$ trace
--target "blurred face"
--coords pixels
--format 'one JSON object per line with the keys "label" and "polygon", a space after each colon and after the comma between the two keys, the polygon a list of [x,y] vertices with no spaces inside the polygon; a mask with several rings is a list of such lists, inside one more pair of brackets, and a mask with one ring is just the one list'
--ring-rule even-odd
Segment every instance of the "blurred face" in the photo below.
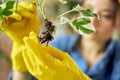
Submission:
{"label": "blurred face", "polygon": [[94,40],[105,41],[109,39],[112,35],[116,27],[115,28],[114,21],[114,14],[113,16],[114,12],[114,6],[111,0],[84,0],[84,6],[90,7],[93,8],[94,12],[100,15],[100,20],[99,20],[95,18],[91,18],[93,24],[94,24],[96,31],[96,33],[88,35],[84,35],[83,38],[94,39]]}

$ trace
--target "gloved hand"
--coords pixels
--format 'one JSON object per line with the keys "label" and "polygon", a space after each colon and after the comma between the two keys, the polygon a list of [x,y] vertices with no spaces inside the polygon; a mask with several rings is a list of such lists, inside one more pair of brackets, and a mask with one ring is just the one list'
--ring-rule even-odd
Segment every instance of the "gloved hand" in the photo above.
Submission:
{"label": "gloved hand", "polygon": [[[37,10],[36,5],[33,4],[29,2],[22,2],[18,4],[17,11],[16,10],[16,5],[13,9],[13,14],[11,16],[10,15],[6,21],[6,23],[10,22],[12,20],[17,20],[17,21],[9,25],[8,27],[5,31],[6,34],[15,42],[20,45],[23,45],[23,37],[28,35],[30,32],[31,31],[36,31],[34,32],[38,33],[40,28],[40,23]],[[5,25],[7,24],[3,24],[3,26]]]}
{"label": "gloved hand", "polygon": [[26,46],[26,47],[23,51],[23,56],[24,60],[29,72],[34,76],[40,80],[92,80],[80,70],[76,64],[68,54],[69,53],[63,52],[53,47],[39,44],[39,42],[37,38],[37,35],[33,32],[31,32],[29,36],[30,37],[26,37],[24,38],[24,42]]}
{"label": "gloved hand", "polygon": [[27,69],[23,60],[22,53],[22,48],[24,47],[23,38],[25,36],[29,35],[30,31],[35,31],[38,35],[40,28],[40,23],[37,10],[36,5],[29,2],[21,2],[23,3],[19,3],[17,8],[17,12],[16,10],[16,6],[14,6],[13,10],[13,14],[7,18],[5,22],[3,22],[2,27],[6,26],[7,24],[8,23],[13,20],[15,20],[15,22],[12,22],[14,23],[8,25],[7,30],[6,28],[5,32],[10,38],[11,39],[13,40],[13,44],[11,56],[12,62],[13,70],[21,72],[23,72],[27,71]]}

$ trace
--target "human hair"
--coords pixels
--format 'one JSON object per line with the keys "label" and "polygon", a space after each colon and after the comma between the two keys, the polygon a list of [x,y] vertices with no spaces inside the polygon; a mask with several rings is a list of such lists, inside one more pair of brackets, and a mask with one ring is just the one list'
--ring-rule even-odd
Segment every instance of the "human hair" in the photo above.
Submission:
{"label": "human hair", "polygon": [[110,0],[115,4],[113,5],[120,6],[120,4],[119,0]]}
{"label": "human hair", "polygon": [[118,18],[117,13],[120,8],[120,5],[119,0],[110,0],[112,1],[114,6],[114,10],[113,14],[115,14],[113,16],[114,20],[113,24],[116,25],[116,22],[117,18],[116,20],[117,16]]}

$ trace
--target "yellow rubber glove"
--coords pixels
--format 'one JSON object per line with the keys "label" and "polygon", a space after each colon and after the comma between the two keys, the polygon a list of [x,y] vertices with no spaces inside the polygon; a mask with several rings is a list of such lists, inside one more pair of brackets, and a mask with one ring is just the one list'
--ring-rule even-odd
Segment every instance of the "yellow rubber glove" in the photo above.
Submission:
{"label": "yellow rubber glove", "polygon": [[68,54],[68,53],[63,52],[53,47],[49,46],[46,47],[46,45],[42,46],[38,41],[37,36],[34,32],[31,32],[29,36],[30,37],[25,37],[24,40],[26,47],[23,51],[23,56],[24,60],[29,72],[34,76],[40,80],[92,80],[80,70],[76,64]]}
{"label": "yellow rubber glove", "polygon": [[5,32],[13,41],[13,45],[11,54],[12,64],[13,70],[21,72],[23,72],[27,71],[27,69],[24,62],[22,55],[22,47],[24,47],[23,38],[25,36],[29,35],[30,31],[35,31],[38,35],[40,28],[40,21],[39,19],[36,5],[33,4],[29,2],[21,2],[23,3],[19,3],[17,8],[17,12],[16,10],[16,6],[15,5],[13,9],[13,13],[12,15],[8,17],[8,19],[4,22],[3,23],[2,27],[7,25],[5,24],[9,22],[12,20],[16,20],[17,21],[9,25],[7,29],[6,28]]}

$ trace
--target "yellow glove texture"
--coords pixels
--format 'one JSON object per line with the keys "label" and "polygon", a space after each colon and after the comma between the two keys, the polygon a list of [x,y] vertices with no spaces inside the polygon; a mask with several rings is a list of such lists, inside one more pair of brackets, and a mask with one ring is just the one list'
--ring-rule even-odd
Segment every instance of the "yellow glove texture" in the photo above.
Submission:
{"label": "yellow glove texture", "polygon": [[23,2],[19,3],[17,8],[17,10],[15,5],[13,9],[13,14],[7,18],[5,22],[4,21],[3,26],[4,26],[8,25],[5,23],[11,22],[9,21],[15,20],[15,22],[9,25],[8,26],[6,30],[5,29],[5,33],[9,36],[12,41],[13,39],[13,44],[11,56],[12,62],[13,70],[21,72],[23,72],[27,71],[27,69],[24,62],[22,55],[22,48],[24,47],[23,38],[25,36],[29,35],[30,31],[35,31],[38,35],[40,28],[40,21],[39,19],[36,5],[29,2]]}
{"label": "yellow glove texture", "polygon": [[68,54],[69,53],[63,52],[53,47],[39,44],[39,42],[37,38],[37,35],[33,32],[31,32],[29,36],[30,37],[26,37],[24,38],[24,42],[26,46],[26,47],[23,51],[23,56],[24,60],[29,72],[34,76],[40,80],[92,80],[80,70],[76,64]]}

